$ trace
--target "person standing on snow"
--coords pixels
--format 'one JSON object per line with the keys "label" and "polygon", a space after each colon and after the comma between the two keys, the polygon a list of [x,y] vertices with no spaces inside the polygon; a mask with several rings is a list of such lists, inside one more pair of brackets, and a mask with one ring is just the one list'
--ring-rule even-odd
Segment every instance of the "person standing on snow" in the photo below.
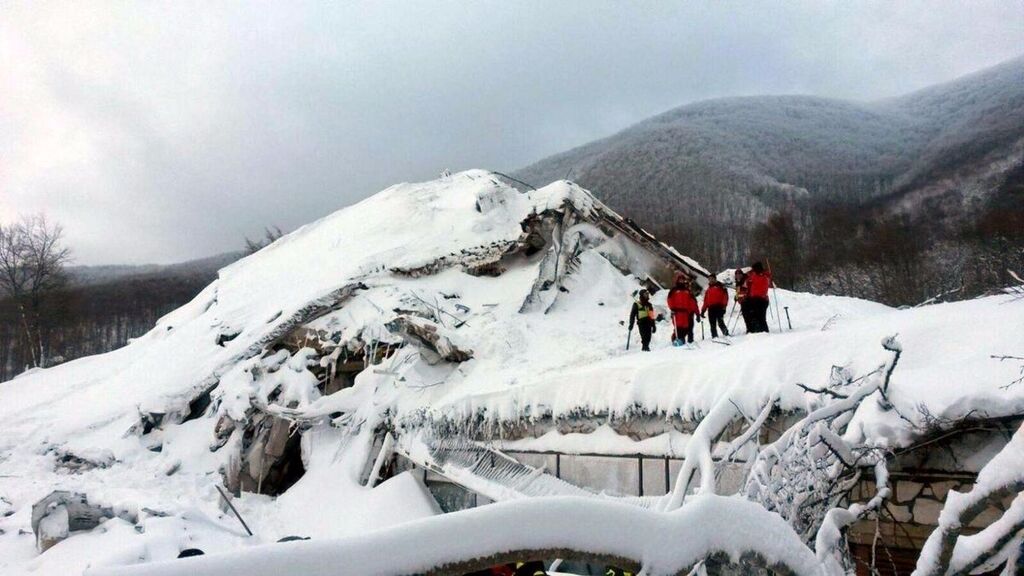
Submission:
{"label": "person standing on snow", "polygon": [[698,305],[689,288],[689,280],[684,273],[678,273],[676,277],[674,286],[669,292],[667,298],[667,304],[671,312],[674,327],[673,344],[679,346],[688,342],[693,343],[693,317],[700,314]]}
{"label": "person standing on snow", "polygon": [[656,314],[650,300],[649,290],[643,289],[639,293],[639,299],[633,303],[629,320],[629,329],[631,332],[635,324],[638,327],[641,339],[642,347],[642,351],[650,351],[649,345],[652,337],[652,334],[656,332]]}
{"label": "person standing on snow", "polygon": [[718,329],[720,328],[724,336],[730,336],[724,319],[727,309],[729,300],[727,292],[721,282],[714,278],[712,278],[705,293],[701,310],[701,315],[707,314],[709,319],[710,329],[712,338],[718,338]]}
{"label": "person standing on snow", "polygon": [[751,270],[746,279],[748,305],[750,310],[750,320],[748,320],[748,331],[752,333],[761,332],[765,333],[769,332],[767,320],[767,313],[769,305],[769,290],[772,282],[770,270],[766,270],[761,262],[754,262]]}
{"label": "person standing on snow", "polygon": [[741,268],[735,270],[734,280],[736,291],[735,299],[740,308],[740,314],[743,320],[747,334],[751,332],[752,324],[750,318],[750,311],[749,300],[747,296],[747,275]]}

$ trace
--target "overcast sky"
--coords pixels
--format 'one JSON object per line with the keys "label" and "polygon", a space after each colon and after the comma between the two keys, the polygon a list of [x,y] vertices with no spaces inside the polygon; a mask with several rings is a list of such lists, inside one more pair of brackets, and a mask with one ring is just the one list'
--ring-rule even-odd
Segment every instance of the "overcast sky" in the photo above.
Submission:
{"label": "overcast sky", "polygon": [[1024,52],[1024,2],[689,2],[678,6],[665,2],[325,2],[321,3],[41,2],[0,3],[0,222],[42,211],[62,225],[79,264],[172,262],[240,248],[244,238],[273,223],[289,231],[396,182],[434,178],[443,168],[509,170],[616,131],[649,116],[692,101],[722,96],[791,93],[867,99],[896,95],[998,63]]}

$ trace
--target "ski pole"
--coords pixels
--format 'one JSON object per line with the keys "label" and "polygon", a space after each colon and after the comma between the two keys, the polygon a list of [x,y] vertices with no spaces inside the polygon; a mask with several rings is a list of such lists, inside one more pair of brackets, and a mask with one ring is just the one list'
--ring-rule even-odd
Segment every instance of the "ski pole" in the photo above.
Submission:
{"label": "ski pole", "polygon": [[[778,324],[780,333],[782,331],[781,316],[778,311],[779,303],[777,293],[777,287],[773,278],[771,284],[772,284],[773,298],[775,302],[776,314],[775,314]],[[770,261],[766,261],[767,265],[769,274],[771,274],[771,270]]]}
{"label": "ski pole", "polygon": [[790,331],[791,329],[792,331],[792,325],[788,309],[788,305],[787,307],[783,307],[785,311],[786,319],[787,317],[787,323]]}
{"label": "ski pole", "polygon": [[[778,319],[779,326],[780,332],[782,331],[781,318],[781,316],[778,311],[779,305],[777,294],[777,290],[775,290],[776,302],[776,315]],[[788,309],[787,311],[787,322],[788,320]],[[792,330],[791,325],[790,326],[790,330]]]}
{"label": "ski pole", "polygon": [[779,331],[782,332],[781,316],[778,311],[779,305],[777,293],[777,289],[775,286],[774,282],[772,282],[773,296],[775,303],[776,312],[775,316],[779,327]]}
{"label": "ski pole", "polygon": [[627,332],[627,336],[626,349],[628,351],[630,347],[630,342],[632,330],[632,327],[629,327]]}
{"label": "ski pole", "polygon": [[701,325],[702,341],[705,340],[705,331],[704,326],[702,321],[699,321],[700,325]]}

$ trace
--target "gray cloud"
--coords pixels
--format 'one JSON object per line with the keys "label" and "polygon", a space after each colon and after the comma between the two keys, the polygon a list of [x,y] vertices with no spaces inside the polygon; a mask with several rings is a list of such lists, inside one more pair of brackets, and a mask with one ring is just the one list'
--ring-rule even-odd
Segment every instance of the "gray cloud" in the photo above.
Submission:
{"label": "gray cloud", "polygon": [[512,169],[547,155],[611,133],[645,117],[694,100],[743,94],[802,93],[861,99],[893,96],[1018,56],[1024,41],[1024,4],[1017,2],[805,2],[609,3],[551,2],[239,3],[7,3],[0,10],[0,221],[40,210],[63,223],[79,263],[174,261],[232,249],[270,223],[290,230],[395,182],[434,177],[443,167]]}

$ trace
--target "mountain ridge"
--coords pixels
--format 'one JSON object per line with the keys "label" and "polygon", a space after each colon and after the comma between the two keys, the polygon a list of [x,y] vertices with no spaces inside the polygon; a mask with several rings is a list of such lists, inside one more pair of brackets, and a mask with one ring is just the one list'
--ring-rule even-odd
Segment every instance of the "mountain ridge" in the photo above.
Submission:
{"label": "mountain ridge", "polygon": [[[1000,178],[1024,157],[1024,56],[969,75],[893,98],[864,102],[804,95],[739,96],[700,101],[668,110],[606,137],[543,159],[513,172],[515,176],[537,186],[567,174],[624,214],[642,221],[667,238],[718,266],[748,257],[750,242],[701,241],[686,231],[707,224],[714,231],[745,234],[773,214],[812,202],[871,206],[885,214],[912,214],[920,203],[945,204],[941,218],[956,218],[957,207],[979,207],[1000,184]],[[929,193],[914,195],[925,187]]]}
{"label": "mountain ridge", "polygon": [[[1024,55],[969,75],[893,98],[864,102],[804,95],[739,96],[699,101],[663,112],[606,137],[554,155],[512,172],[513,176],[537,186],[568,175],[626,217],[642,222],[655,234],[715,268],[728,268],[760,258],[785,263],[787,273],[777,279],[790,287],[856,296],[896,304],[913,304],[939,293],[962,287],[961,298],[980,294],[1011,281],[1005,269],[1024,269],[1024,205],[1019,190],[1024,184]],[[903,288],[887,278],[902,265],[901,275],[911,277]]]}

